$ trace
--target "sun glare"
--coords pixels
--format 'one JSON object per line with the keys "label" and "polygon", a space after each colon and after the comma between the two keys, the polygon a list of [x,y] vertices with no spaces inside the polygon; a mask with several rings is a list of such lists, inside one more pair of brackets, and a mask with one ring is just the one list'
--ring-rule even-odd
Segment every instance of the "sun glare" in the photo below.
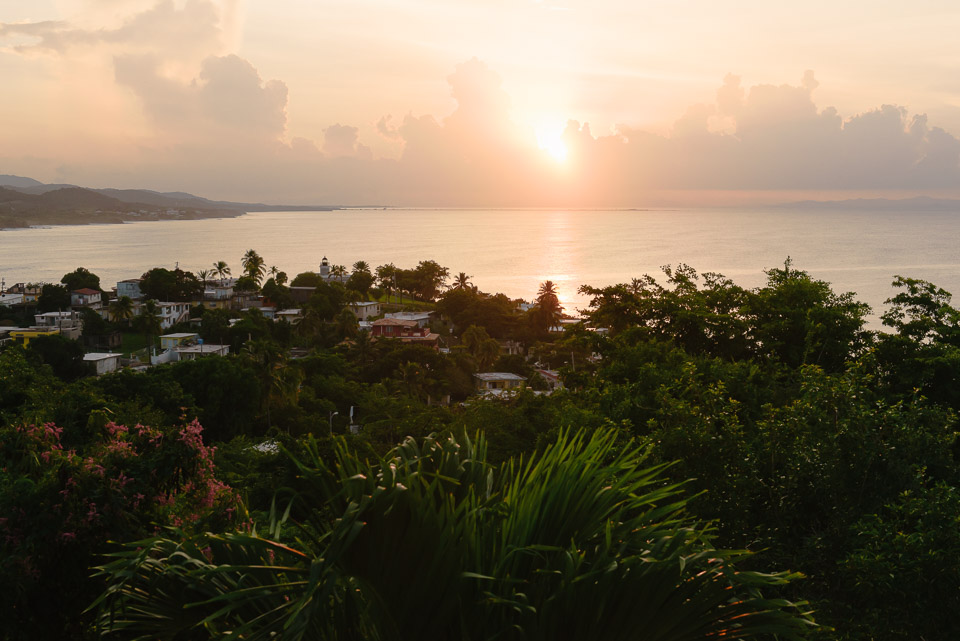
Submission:
{"label": "sun glare", "polygon": [[566,161],[568,153],[567,148],[562,138],[563,128],[549,125],[543,125],[536,128],[536,136],[539,148],[548,153],[553,160],[559,163]]}

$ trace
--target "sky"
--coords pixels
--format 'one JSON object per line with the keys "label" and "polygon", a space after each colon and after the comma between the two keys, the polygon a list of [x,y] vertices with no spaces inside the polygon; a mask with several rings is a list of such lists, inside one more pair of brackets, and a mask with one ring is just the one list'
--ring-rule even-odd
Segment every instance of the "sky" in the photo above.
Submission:
{"label": "sky", "polygon": [[939,0],[776,3],[747,0],[566,0],[0,0],[0,172],[86,186],[187,191],[212,198],[279,203],[421,206],[629,207],[755,203],[866,196],[960,196],[960,50],[955,44],[960,4]]}

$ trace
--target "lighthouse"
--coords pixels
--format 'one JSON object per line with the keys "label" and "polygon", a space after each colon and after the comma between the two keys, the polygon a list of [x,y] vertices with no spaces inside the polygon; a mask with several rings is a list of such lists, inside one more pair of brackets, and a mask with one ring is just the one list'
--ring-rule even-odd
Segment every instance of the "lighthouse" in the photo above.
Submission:
{"label": "lighthouse", "polygon": [[330,275],[330,268],[328,260],[326,256],[324,256],[321,261],[320,268],[320,276],[325,280],[329,279]]}

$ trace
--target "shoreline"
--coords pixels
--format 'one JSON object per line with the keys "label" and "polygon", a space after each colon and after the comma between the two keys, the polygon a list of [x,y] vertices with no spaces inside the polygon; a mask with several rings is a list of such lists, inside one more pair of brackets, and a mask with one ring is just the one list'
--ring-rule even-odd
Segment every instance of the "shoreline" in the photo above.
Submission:
{"label": "shoreline", "polygon": [[[243,210],[200,210],[190,209],[172,213],[153,211],[132,213],[126,212],[58,212],[54,214],[42,214],[38,216],[24,217],[14,215],[0,216],[0,231],[11,231],[71,226],[110,225],[143,222],[161,222],[212,219],[224,219],[235,218],[251,213]],[[38,217],[41,220],[30,220]]]}

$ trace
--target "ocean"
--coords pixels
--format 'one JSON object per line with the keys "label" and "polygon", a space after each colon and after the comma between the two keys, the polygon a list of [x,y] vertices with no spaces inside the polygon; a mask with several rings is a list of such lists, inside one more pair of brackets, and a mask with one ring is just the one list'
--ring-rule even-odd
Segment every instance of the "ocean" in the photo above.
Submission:
{"label": "ocean", "polygon": [[0,276],[8,285],[18,282],[58,282],[63,275],[81,265],[99,275],[104,288],[158,266],[195,271],[224,259],[238,274],[242,253],[251,248],[291,277],[302,271],[317,270],[322,257],[347,266],[364,259],[373,267],[390,262],[400,267],[414,267],[419,260],[434,260],[449,268],[452,276],[462,271],[482,290],[531,300],[543,280],[553,280],[566,311],[573,313],[588,301],[576,291],[581,284],[604,286],[650,273],[662,280],[661,266],[685,263],[700,272],[720,272],[746,288],[764,284],[764,269],[781,266],[789,255],[795,267],[832,284],[836,292],[851,291],[873,308],[873,324],[884,309],[884,301],[895,293],[891,285],[894,275],[926,279],[952,292],[960,292],[960,215],[951,213],[754,210],[655,210],[352,209],[328,212],[257,212],[234,218],[0,230]]}

